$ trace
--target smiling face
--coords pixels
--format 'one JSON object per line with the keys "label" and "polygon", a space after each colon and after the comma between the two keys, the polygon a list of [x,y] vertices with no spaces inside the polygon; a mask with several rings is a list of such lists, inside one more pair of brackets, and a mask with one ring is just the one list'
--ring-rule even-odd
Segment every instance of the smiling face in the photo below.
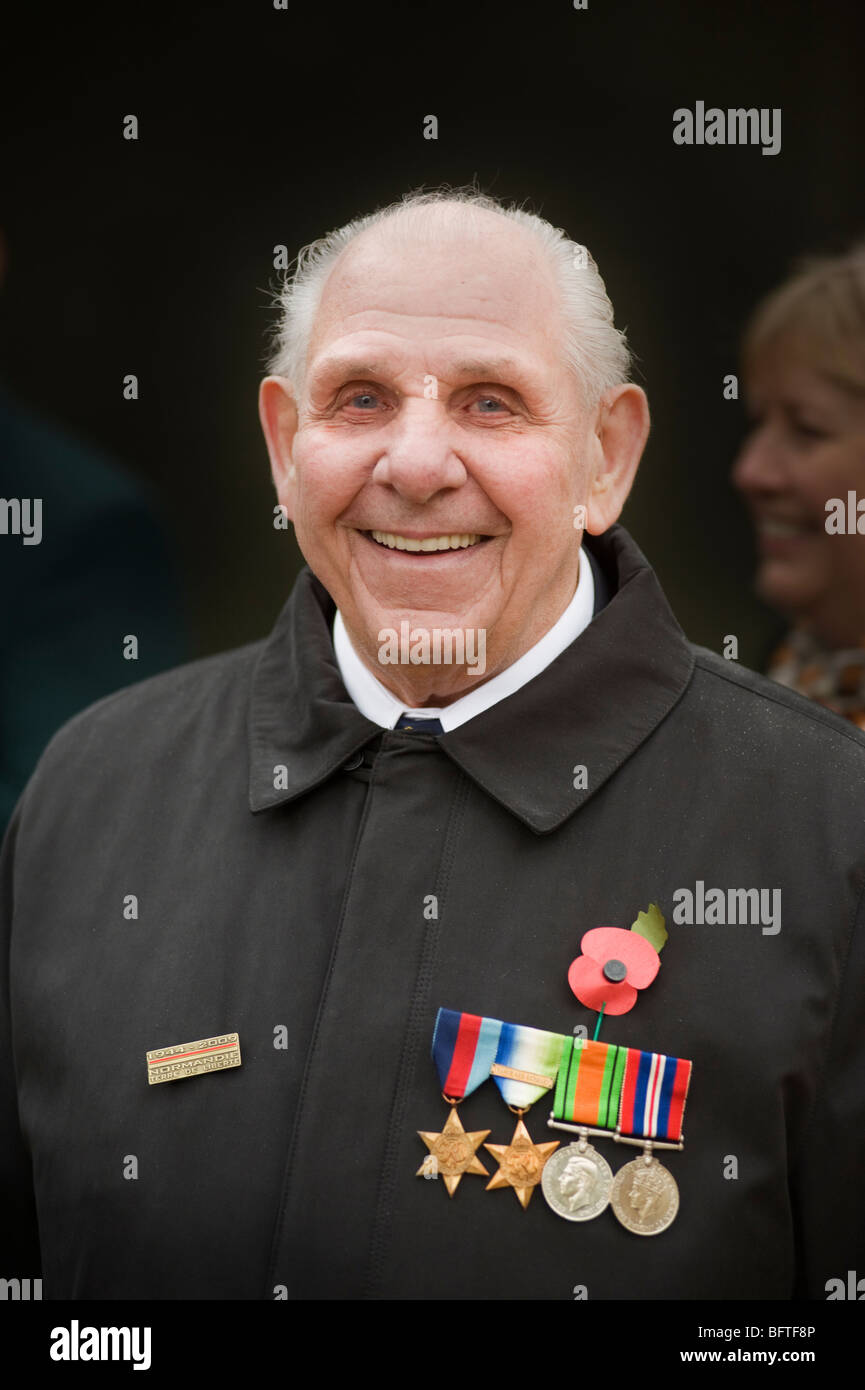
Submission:
{"label": "smiling face", "polygon": [[757,362],[746,385],[748,407],[756,422],[736,461],[732,480],[745,496],[756,528],[760,555],[757,585],[761,598],[814,629],[831,646],[852,646],[865,638],[865,536],[828,534],[825,529],[827,500],[842,497],[846,508],[848,489],[865,496],[865,399],[807,365],[798,354],[779,346]]}
{"label": "smiling face", "polygon": [[565,364],[561,311],[553,275],[529,234],[490,212],[472,227],[452,209],[427,208],[422,239],[388,223],[360,235],[340,257],[325,286],[309,350],[303,392],[296,406],[287,382],[269,377],[261,387],[261,412],[279,498],[292,520],[304,558],[338,605],[355,649],[377,677],[410,706],[445,705],[479,683],[465,666],[382,666],[378,660],[382,631],[408,620],[413,628],[481,630],[485,635],[487,679],[517,659],[553,625],[573,596],[577,582],[581,533],[574,525],[574,508],[586,505],[588,530],[602,531],[616,519],[627,494],[649,426],[644,395],[635,385],[615,388],[597,411],[583,408],[576,380]]}

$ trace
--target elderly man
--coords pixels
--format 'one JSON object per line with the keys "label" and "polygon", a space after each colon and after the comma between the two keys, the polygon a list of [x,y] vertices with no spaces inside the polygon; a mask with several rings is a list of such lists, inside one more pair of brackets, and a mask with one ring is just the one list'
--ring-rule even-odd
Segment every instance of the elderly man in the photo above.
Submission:
{"label": "elderly man", "polygon": [[[830,1283],[865,1265],[861,1148],[865,1093],[862,1032],[865,740],[838,718],[686,641],[644,556],[617,522],[648,434],[648,410],[593,260],[544,221],[476,194],[417,194],[314,245],[286,290],[274,371],[261,386],[261,410],[278,496],[308,562],[267,641],[153,679],[92,707],[55,737],[18,806],[3,855],[2,1183],[14,1226],[3,1251],[5,1274],[43,1274],[46,1297],[573,1299],[826,1297]],[[564,1220],[536,1189],[556,1143],[586,1154],[587,1128],[616,1177],[609,1205],[588,1220]],[[626,1208],[642,1181],[622,1174],[625,1161],[644,1162],[664,1200],[664,1222],[638,1224]],[[585,933],[615,927],[599,965],[600,994],[568,975]],[[668,1138],[674,1153],[616,1147],[615,1133]],[[579,1136],[546,1127],[550,1109],[581,1120]],[[591,1091],[598,1121],[589,1128],[575,1098]],[[627,930],[652,903],[650,941]]]}

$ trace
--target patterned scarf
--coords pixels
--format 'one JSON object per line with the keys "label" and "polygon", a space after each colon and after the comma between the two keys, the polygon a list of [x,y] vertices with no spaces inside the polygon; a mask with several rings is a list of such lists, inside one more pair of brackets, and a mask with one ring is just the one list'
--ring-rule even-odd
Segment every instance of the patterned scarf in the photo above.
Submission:
{"label": "patterned scarf", "polygon": [[771,679],[800,693],[849,720],[861,729],[865,729],[865,647],[833,650],[822,646],[811,634],[801,629],[793,629],[772,654],[767,674]]}

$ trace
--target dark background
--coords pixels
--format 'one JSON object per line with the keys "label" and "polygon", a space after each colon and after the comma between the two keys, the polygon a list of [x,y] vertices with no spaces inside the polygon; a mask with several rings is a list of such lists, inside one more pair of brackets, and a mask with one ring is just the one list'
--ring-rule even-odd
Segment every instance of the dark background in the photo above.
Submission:
{"label": "dark background", "polygon": [[[256,412],[256,392],[268,347],[274,245],[290,250],[420,184],[478,182],[487,192],[523,202],[591,248],[630,340],[653,412],[653,431],[624,521],[651,559],[689,636],[720,651],[725,633],[738,633],[742,662],[760,667],[779,621],[753,598],[751,530],[727,476],[745,425],[743,403],[722,399],[723,376],[737,370],[737,335],[756,299],[779,281],[802,251],[841,250],[865,232],[862,6],[830,3],[619,3],[539,0],[535,3],[323,4],[275,10],[270,0],[219,4],[41,6],[4,25],[1,217],[10,262],[0,305],[0,374],[17,398],[89,441],[153,484],[178,557],[196,655],[235,645],[266,633],[289,590],[300,558],[290,534],[272,530],[273,491]],[[700,101],[721,107],[782,107],[782,151],[765,157],[758,146],[678,147],[672,142],[673,110]],[[139,375],[140,400],[123,401],[122,378]],[[122,139],[123,116],[139,116],[139,141]],[[427,114],[439,119],[438,141],[422,138]]]}

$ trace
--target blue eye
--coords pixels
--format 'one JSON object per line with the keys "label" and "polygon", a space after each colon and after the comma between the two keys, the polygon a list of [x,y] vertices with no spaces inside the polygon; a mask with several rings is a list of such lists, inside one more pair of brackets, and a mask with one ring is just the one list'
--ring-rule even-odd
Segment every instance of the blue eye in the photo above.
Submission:
{"label": "blue eye", "polygon": [[349,399],[348,404],[353,405],[360,401],[365,404],[360,408],[365,408],[370,403],[377,404],[378,398],[370,392],[362,392]]}
{"label": "blue eye", "polygon": [[[487,397],[482,397],[478,398],[476,403],[481,405],[490,403],[498,409],[503,408],[503,403],[497,398],[491,396]],[[482,411],[482,413],[497,413],[494,411]]]}

